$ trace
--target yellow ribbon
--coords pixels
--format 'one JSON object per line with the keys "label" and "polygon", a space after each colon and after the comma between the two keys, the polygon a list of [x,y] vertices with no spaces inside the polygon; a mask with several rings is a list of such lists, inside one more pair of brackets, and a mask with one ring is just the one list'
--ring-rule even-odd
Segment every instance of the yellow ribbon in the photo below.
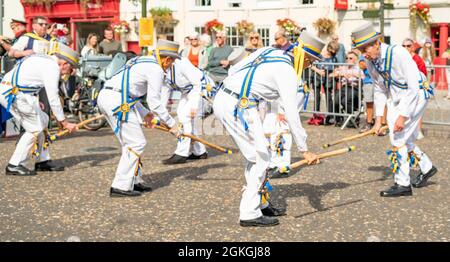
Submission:
{"label": "yellow ribbon", "polygon": [[302,40],[300,38],[296,41],[298,41],[298,46],[294,47],[293,54],[294,52],[294,69],[297,75],[298,82],[299,81],[300,81],[302,77],[303,70],[304,64],[305,52],[303,48],[304,44]]}

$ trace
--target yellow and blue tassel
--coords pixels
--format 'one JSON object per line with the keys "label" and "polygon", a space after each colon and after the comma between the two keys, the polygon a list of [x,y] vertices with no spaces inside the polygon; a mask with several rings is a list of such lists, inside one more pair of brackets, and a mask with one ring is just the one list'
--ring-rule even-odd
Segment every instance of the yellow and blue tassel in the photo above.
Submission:
{"label": "yellow and blue tassel", "polygon": [[400,160],[401,162],[402,156],[398,153],[398,149],[396,148],[392,149],[394,150],[390,150],[386,152],[389,157],[391,164],[390,166],[392,170],[393,174],[397,174],[399,170],[400,164]]}
{"label": "yellow and blue tassel", "polygon": [[411,152],[409,152],[409,156],[408,158],[410,167],[417,167],[419,163],[420,159],[413,151]]}

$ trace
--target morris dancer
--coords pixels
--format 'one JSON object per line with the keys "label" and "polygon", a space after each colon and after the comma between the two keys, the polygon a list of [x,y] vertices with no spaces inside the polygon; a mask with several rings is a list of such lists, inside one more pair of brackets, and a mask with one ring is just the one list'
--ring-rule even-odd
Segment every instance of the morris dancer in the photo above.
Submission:
{"label": "morris dancer", "polygon": [[[167,71],[165,84],[162,90],[162,101],[166,104],[172,90],[181,92],[181,98],[178,103],[177,112],[178,119],[182,133],[198,135],[198,126],[201,122],[200,118],[202,107],[202,99],[201,95],[202,89],[209,85],[210,87],[213,82],[210,78],[205,75],[202,71],[194,66],[188,59],[184,57],[176,60],[172,66]],[[186,163],[187,160],[207,159],[207,152],[205,146],[198,142],[194,142],[191,149],[191,139],[187,137],[179,137],[176,150],[171,157],[162,162],[167,165]]]}
{"label": "morris dancer", "polygon": [[257,105],[259,100],[272,101],[279,98],[286,114],[286,118],[298,148],[310,165],[319,160],[316,155],[308,151],[306,143],[306,134],[302,131],[299,115],[297,109],[297,101],[296,97],[298,84],[297,72],[303,62],[305,67],[318,57],[323,44],[320,40],[304,31],[299,38],[300,42],[294,52],[294,59],[284,51],[273,48],[263,48],[251,54],[232,68],[229,75],[224,82],[224,86],[219,90],[214,102],[214,111],[216,116],[223,124],[239,148],[246,160],[245,176],[247,184],[243,193],[240,208],[240,226],[273,226],[279,223],[278,219],[271,217],[285,215],[285,210],[275,208],[269,203],[267,192],[271,189],[267,181],[267,171],[270,160],[267,143]]}
{"label": "morris dancer", "polygon": [[105,87],[98,96],[98,105],[105,115],[122,147],[122,154],[110,192],[110,197],[140,196],[142,192],[149,192],[152,188],[142,180],[141,165],[141,157],[144,151],[146,141],[141,124],[150,125],[154,115],[140,103],[140,98],[147,95],[147,103],[151,111],[156,113],[165,124],[170,127],[172,134],[179,136],[178,126],[176,122],[170,115],[160,99],[161,90],[164,79],[164,71],[171,67],[174,61],[179,58],[178,51],[179,45],[173,41],[159,40],[153,55],[137,57],[129,61],[118,73],[105,83]]}
{"label": "morris dancer", "polygon": [[354,47],[359,49],[365,57],[368,71],[375,85],[375,105],[377,119],[374,128],[378,135],[382,126],[381,121],[386,103],[388,110],[388,122],[390,139],[393,149],[389,152],[395,184],[390,188],[379,193],[383,197],[412,196],[412,191],[409,173],[411,165],[416,164],[420,165],[420,174],[412,185],[417,188],[425,185],[427,180],[437,172],[428,156],[414,143],[419,133],[419,121],[422,117],[427,105],[428,99],[433,92],[424,75],[420,73],[416,65],[407,50],[401,46],[389,45],[380,42],[381,35],[375,31],[371,23],[367,23],[355,29],[352,33],[352,40]]}
{"label": "morris dancer", "polygon": [[[40,109],[37,94],[44,89],[49,99],[50,106],[56,118],[64,128],[72,132],[76,130],[76,125],[68,122],[65,117],[59,97],[58,89],[60,77],[71,73],[78,63],[78,54],[67,46],[59,43],[53,42],[50,48],[50,55],[31,55],[24,58],[19,62],[15,66],[12,70],[5,75],[0,85],[0,104],[16,118],[25,131],[17,143],[16,148],[6,168],[6,175],[12,175],[29,176],[37,174],[35,171],[63,171],[65,167],[59,167],[52,163],[47,145],[46,138],[44,131],[48,125],[49,117]],[[34,170],[29,167],[32,154],[36,156]]]}

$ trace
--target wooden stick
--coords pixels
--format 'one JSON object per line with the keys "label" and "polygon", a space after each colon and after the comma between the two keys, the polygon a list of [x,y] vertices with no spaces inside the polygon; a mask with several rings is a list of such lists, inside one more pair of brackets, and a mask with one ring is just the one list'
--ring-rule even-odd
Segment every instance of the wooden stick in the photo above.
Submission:
{"label": "wooden stick", "polygon": [[[360,138],[375,134],[375,130],[373,129],[370,130],[363,133],[351,136],[335,141],[328,144],[324,144],[323,147],[324,148],[328,148],[335,145],[350,141]],[[384,126],[379,130],[382,132],[386,131],[388,130],[388,126]]]}
{"label": "wooden stick", "polygon": [[213,105],[213,100],[212,100],[204,94],[202,93],[200,93],[201,96],[212,105]]}
{"label": "wooden stick", "polygon": [[[76,125],[78,129],[84,126],[85,125],[97,120],[105,117],[105,115],[101,114],[103,115],[96,116],[89,119],[85,120],[81,122]],[[66,129],[66,130],[61,131],[56,134],[52,135],[49,136],[50,140],[53,141],[54,141],[59,138],[68,134],[69,132],[70,131]]]}
{"label": "wooden stick", "polygon": [[[345,148],[328,152],[320,154],[318,156],[319,159],[327,158],[343,154],[349,152],[357,150],[355,146],[351,146],[346,148]],[[308,161],[305,159],[294,163],[293,163],[289,166],[283,167],[278,169],[278,172],[283,173],[287,172],[288,171],[299,167],[304,165],[308,164]]]}
{"label": "wooden stick", "polygon": [[[187,137],[193,140],[203,144],[207,146],[217,150],[223,153],[230,154],[232,154],[232,150],[223,148],[217,145],[210,143],[205,140],[195,136],[188,134],[181,134],[181,136]],[[156,125],[155,128],[162,131],[169,132],[170,132],[170,128],[168,127],[164,124],[159,121],[155,120],[151,122]]]}

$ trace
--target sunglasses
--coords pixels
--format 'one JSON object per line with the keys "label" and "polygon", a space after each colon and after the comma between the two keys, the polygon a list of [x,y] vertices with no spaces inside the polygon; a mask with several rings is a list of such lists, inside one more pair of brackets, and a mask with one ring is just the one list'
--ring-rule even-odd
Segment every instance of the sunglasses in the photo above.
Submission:
{"label": "sunglasses", "polygon": [[48,26],[48,23],[36,23],[42,27],[44,27]]}
{"label": "sunglasses", "polygon": [[255,39],[259,39],[259,37],[250,37],[251,40]]}
{"label": "sunglasses", "polygon": [[403,47],[408,48],[412,46],[411,44],[407,45],[402,45]]}

